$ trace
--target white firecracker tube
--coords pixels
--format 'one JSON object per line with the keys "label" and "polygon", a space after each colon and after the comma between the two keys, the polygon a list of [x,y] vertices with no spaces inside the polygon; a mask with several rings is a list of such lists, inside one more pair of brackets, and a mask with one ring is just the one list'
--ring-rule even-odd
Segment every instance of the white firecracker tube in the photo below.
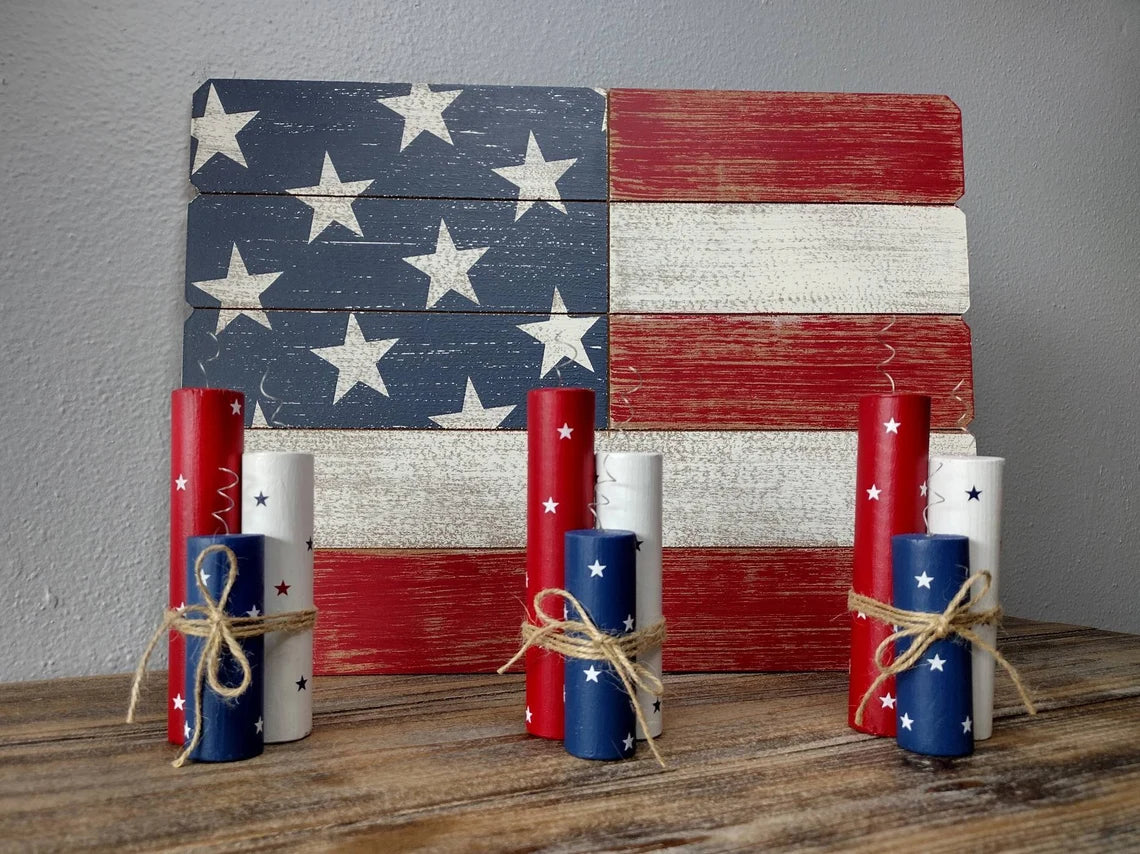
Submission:
{"label": "white firecracker tube", "polygon": [[[599,526],[605,529],[629,530],[634,532],[638,540],[636,555],[636,600],[635,629],[645,628],[662,618],[662,455],[658,453],[600,452],[596,456],[596,506]],[[653,737],[661,735],[663,717],[661,699],[643,690],[638,692],[638,701]],[[662,654],[659,648],[639,656],[640,663],[660,678],[662,671]],[[637,738],[644,739],[646,734],[638,727]]]}
{"label": "white firecracker tube", "polygon": [[[988,595],[978,604],[981,609],[993,608],[999,604],[999,567],[1001,536],[1002,472],[1005,460],[999,457],[935,455],[931,458],[928,488],[928,529],[930,533],[963,535],[969,537],[970,567],[972,572],[987,571],[993,576]],[[975,649],[972,656],[973,732],[975,740],[989,739],[992,733],[994,686],[994,659],[982,650]],[[990,644],[996,645],[996,626],[978,626],[976,632]]]}
{"label": "white firecracker tube", "polygon": [[[314,457],[309,453],[250,452],[243,455],[242,511],[243,532],[265,535],[264,574],[264,612],[270,615],[313,608]],[[263,667],[264,701],[264,743],[288,742],[305,737],[312,730],[312,700],[313,630],[267,634],[265,640],[265,659]]]}

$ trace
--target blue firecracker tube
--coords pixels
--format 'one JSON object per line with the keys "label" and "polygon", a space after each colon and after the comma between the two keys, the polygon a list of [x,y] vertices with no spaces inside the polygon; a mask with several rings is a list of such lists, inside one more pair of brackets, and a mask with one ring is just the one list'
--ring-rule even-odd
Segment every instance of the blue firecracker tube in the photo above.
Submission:
{"label": "blue firecracker tube", "polygon": [[[587,529],[570,531],[565,534],[565,585],[568,592],[575,596],[600,630],[617,636],[636,630],[636,536],[628,531]],[[631,757],[635,751],[636,719],[632,703],[612,665],[603,660],[585,660],[568,658],[565,662],[565,749],[571,754],[584,759],[614,760]],[[568,619],[579,619],[570,605]]]}
{"label": "blue firecracker tube", "polygon": [[[897,742],[899,746],[919,754],[951,757],[969,755],[974,750],[971,675],[971,644],[954,634],[949,638],[934,642],[915,666],[897,675]],[[905,534],[892,537],[893,604],[903,610],[937,613],[944,611],[969,575],[969,538],[957,535]],[[909,638],[896,643],[896,654],[902,654],[912,643]]]}
{"label": "blue firecracker tube", "polygon": [[[189,758],[202,762],[222,762],[247,759],[263,752],[263,683],[264,637],[241,639],[240,644],[251,666],[252,682],[242,696],[227,700],[214,693],[206,682],[203,687],[203,725],[199,743]],[[203,605],[202,595],[194,578],[194,568],[198,556],[211,545],[225,545],[233,551],[237,559],[237,574],[224,611],[231,617],[256,616],[264,613],[263,585],[264,538],[260,533],[189,537],[187,543],[187,605]],[[189,743],[197,718],[194,701],[196,673],[205,638],[188,636],[186,646],[185,719],[184,740]],[[218,551],[208,555],[201,564],[206,587],[215,602],[219,600],[227,580],[229,565],[225,552]],[[221,684],[236,685],[241,681],[241,669],[228,653],[222,652]]]}

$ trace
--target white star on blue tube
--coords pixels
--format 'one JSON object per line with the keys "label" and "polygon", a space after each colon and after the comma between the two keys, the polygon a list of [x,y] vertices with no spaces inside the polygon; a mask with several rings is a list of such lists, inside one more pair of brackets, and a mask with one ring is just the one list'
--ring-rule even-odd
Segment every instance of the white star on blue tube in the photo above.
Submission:
{"label": "white star on blue tube", "polygon": [[622,742],[624,751],[632,750],[634,741],[632,734],[627,734],[626,738]]}
{"label": "white star on blue tube", "polygon": [[587,566],[590,571],[590,577],[604,577],[603,573],[606,566],[601,564],[596,558],[593,563]]}
{"label": "white star on blue tube", "polygon": [[632,615],[628,615],[623,622],[625,632],[626,631],[632,631],[634,627],[635,623],[635,619]]}
{"label": "white star on blue tube", "polygon": [[933,657],[926,659],[927,663],[929,663],[931,671],[935,671],[944,672],[943,667],[947,660],[942,659],[937,652]]}
{"label": "white star on blue tube", "polygon": [[593,682],[598,683],[598,678],[602,671],[597,670],[592,663],[589,668],[583,672],[587,682]]}
{"label": "white star on blue tube", "polygon": [[918,576],[915,576],[918,588],[922,588],[931,589],[931,582],[934,578],[927,575],[924,569],[922,574]]}
{"label": "white star on blue tube", "polygon": [[912,732],[912,727],[914,720],[906,713],[904,713],[899,720],[900,725],[905,729]]}
{"label": "white star on blue tube", "polygon": [[972,732],[972,721],[971,717],[967,716],[964,721],[960,722],[963,728],[963,734],[970,733]]}

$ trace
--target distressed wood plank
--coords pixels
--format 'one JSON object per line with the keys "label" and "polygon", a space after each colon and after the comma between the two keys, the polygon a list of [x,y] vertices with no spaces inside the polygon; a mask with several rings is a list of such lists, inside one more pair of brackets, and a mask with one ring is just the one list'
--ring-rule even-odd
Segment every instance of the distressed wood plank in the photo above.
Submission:
{"label": "distressed wood plank", "polygon": [[[514,654],[523,607],[525,552],[518,550],[365,551],[316,549],[316,603],[321,613],[315,641],[315,671],[319,674],[492,672]],[[669,671],[790,670],[844,669],[848,661],[849,625],[843,617],[851,570],[850,549],[666,549],[664,553],[664,612],[670,629],[663,662]],[[457,591],[462,591],[462,608],[455,607]]]}
{"label": "distressed wood plank", "polygon": [[[219,310],[195,309],[184,325],[183,384],[237,389],[247,393],[246,424],[256,426],[351,429],[465,427],[480,428],[525,428],[527,394],[531,388],[571,383],[595,390],[597,427],[606,425],[608,403],[606,373],[608,320],[605,315],[559,316],[552,331],[551,315],[433,312],[357,312],[273,311],[239,315],[225,324]],[[556,371],[547,353],[580,357],[576,363],[564,359]],[[479,400],[467,401],[472,387]]]}
{"label": "distressed wood plank", "polygon": [[[317,186],[325,156],[329,155],[341,182],[366,182],[362,195],[447,198],[604,200],[607,196],[606,169],[605,94],[591,88],[487,86],[384,84],[304,81],[219,79],[205,82],[192,97],[190,179],[202,193],[284,193],[294,188]],[[532,179],[557,173],[556,185]],[[541,161],[573,161],[553,170]],[[525,174],[493,171],[523,165]],[[539,157],[527,147],[536,143]]]}
{"label": "distressed wood plank", "polygon": [[965,217],[958,208],[946,206],[656,203],[615,203],[610,206],[610,254],[611,310],[617,312],[670,313],[832,313],[963,314],[969,307],[969,283]]}
{"label": "distressed wood plank", "polygon": [[548,312],[555,284],[568,312],[606,312],[608,302],[607,207],[604,202],[567,203],[563,213],[547,206],[516,221],[513,202],[424,199],[360,198],[351,205],[360,236],[340,225],[331,226],[311,239],[312,208],[294,196],[240,195],[201,195],[189,203],[187,233],[186,299],[192,306],[231,309],[355,309],[511,312]]}
{"label": "distressed wood plank", "polygon": [[614,89],[610,91],[610,197],[623,200],[841,202],[921,204],[953,204],[964,190],[961,117],[958,107],[946,96],[928,95]]}
{"label": "distressed wood plank", "polygon": [[[1140,844],[1140,755],[1134,735],[1140,727],[1140,637],[1032,623],[1001,644],[1038,690],[1043,712],[1036,719],[1014,710],[1009,683],[999,682],[996,735],[970,758],[949,762],[903,754],[891,741],[853,734],[844,724],[846,678],[840,673],[670,676],[670,730],[661,744],[670,766],[663,774],[642,748],[634,761],[603,765],[570,758],[555,744],[523,735],[521,676],[328,677],[315,680],[315,733],[304,741],[276,747],[250,762],[175,770],[166,763],[174,751],[162,742],[161,679],[151,678],[140,725],[121,724],[126,676],[6,685],[0,693],[0,838],[14,848],[128,850],[139,848],[419,850],[638,850],[666,848],[785,850],[866,847],[882,850],[1128,850]],[[164,810],[139,810],[142,796],[163,804]]]}
{"label": "distressed wood plank", "polygon": [[849,316],[613,315],[610,328],[611,423],[630,429],[855,429],[858,399],[867,394],[891,390],[887,370],[900,390],[928,394],[932,397],[932,425],[936,430],[968,426],[973,414],[970,330],[960,318],[941,315],[853,315]]}
{"label": "distressed wood plank", "polygon": [[[246,450],[283,450],[316,454],[316,543],[327,548],[519,548],[525,543],[525,433],[510,431],[451,432],[437,431],[249,430]],[[665,547],[753,547],[850,546],[852,541],[856,436],[854,432],[686,432],[629,431],[597,434],[598,450],[656,451],[664,454]],[[934,434],[931,444],[932,453],[974,453],[972,435]]]}

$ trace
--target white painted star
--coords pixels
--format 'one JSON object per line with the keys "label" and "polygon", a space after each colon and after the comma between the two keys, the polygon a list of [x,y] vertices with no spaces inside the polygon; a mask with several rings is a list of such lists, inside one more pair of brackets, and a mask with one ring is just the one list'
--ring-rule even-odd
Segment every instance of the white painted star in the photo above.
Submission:
{"label": "white painted star", "polygon": [[246,616],[253,618],[259,617],[261,613],[257,605],[255,604],[250,610],[246,612]]}
{"label": "white painted star", "polygon": [[623,748],[626,751],[632,750],[634,742],[633,734],[628,734],[622,742]]}
{"label": "white painted star", "polygon": [[177,491],[185,491],[188,480],[180,473],[179,477],[175,481]]}
{"label": "white painted star", "polygon": [[185,700],[180,693],[172,698],[173,708],[176,710],[184,710]]}
{"label": "white painted star", "polygon": [[559,292],[555,286],[549,320],[518,325],[518,328],[533,338],[543,343],[544,348],[539,377],[546,377],[565,357],[593,372],[593,367],[582,341],[583,337],[600,318],[596,317],[570,317],[566,312],[566,307]]}
{"label": "white painted star", "polygon": [[188,722],[184,722],[184,739],[188,741],[191,737],[192,731],[190,726]]}
{"label": "white painted star", "polygon": [[468,378],[462,407],[459,412],[429,416],[430,420],[447,429],[492,429],[498,427],[502,422],[516,407],[512,405],[487,408],[483,407],[472,381]]}
{"label": "white painted star", "polygon": [[929,663],[931,671],[935,671],[944,672],[943,666],[946,662],[946,660],[942,659],[937,652],[936,655],[925,660]]}
{"label": "white painted star", "polygon": [[884,709],[891,708],[889,709],[894,709],[896,705],[896,698],[889,692],[880,698],[881,706]]}
{"label": "white painted star", "polygon": [[886,429],[886,433],[893,433],[898,435],[898,428],[901,426],[901,422],[897,422],[892,416],[888,422],[884,422],[884,426]]}
{"label": "white painted star", "polygon": [[868,497],[869,500],[878,500],[882,490],[878,488],[873,484],[871,488],[867,489]]}
{"label": "white painted star", "polygon": [[634,627],[635,623],[635,619],[632,615],[628,615],[623,622],[625,632],[626,631],[632,631]]}
{"label": "white painted star", "polygon": [[932,589],[930,585],[933,577],[927,575],[924,569],[922,574],[918,576],[915,576],[918,588]]}
{"label": "white painted star", "polygon": [[248,165],[236,136],[257,115],[259,111],[248,111],[227,113],[212,83],[208,90],[205,108],[202,117],[191,118],[191,135],[197,142],[191,173],[195,173],[218,153],[247,169]]}
{"label": "white painted star", "polygon": [[529,724],[532,722],[533,715],[531,710],[528,705],[525,710],[525,722]]}
{"label": "white painted star", "polygon": [[604,577],[603,573],[606,566],[601,564],[596,558],[593,563],[587,566],[590,571],[590,577]]}
{"label": "white painted star", "polygon": [[215,333],[219,333],[238,317],[244,315],[266,328],[271,328],[270,321],[263,310],[251,306],[262,306],[262,295],[282,273],[274,272],[251,274],[248,270],[236,242],[233,246],[225,277],[190,283],[220,303]]}
{"label": "white painted star", "polygon": [[231,403],[231,414],[240,415],[242,411],[242,405],[240,400],[235,398]]}
{"label": "white painted star", "polygon": [[908,714],[904,713],[899,720],[900,725],[905,729],[912,732],[912,725],[914,721]]}
{"label": "white painted star", "polygon": [[177,610],[181,611],[185,610],[186,606],[187,605],[184,602],[180,603],[177,609]]}
{"label": "white painted star", "polygon": [[576,158],[550,161],[545,159],[532,131],[528,136],[527,150],[522,164],[491,169],[497,174],[518,187],[518,201],[515,212],[515,221],[519,219],[534,205],[540,202],[545,202],[564,214],[567,212],[556,183],[568,169],[574,165]]}
{"label": "white painted star", "polygon": [[927,482],[923,482],[919,487],[920,495],[924,497],[927,496],[928,490]]}
{"label": "white painted star", "polygon": [[587,682],[598,682],[598,676],[602,673],[591,664],[589,668],[583,672]]}
{"label": "white painted star", "polygon": [[255,723],[255,731],[258,735],[263,733],[263,718],[259,716],[258,720]]}
{"label": "white painted star", "polygon": [[442,113],[461,94],[462,90],[433,91],[427,85],[417,84],[411,86],[410,95],[379,98],[378,103],[403,117],[404,123],[400,147],[401,152],[422,133],[429,133],[449,144],[454,145]]}
{"label": "white painted star", "polygon": [[565,439],[570,439],[573,429],[566,422],[561,427],[557,428],[560,440]]}
{"label": "white painted star", "polygon": [[364,337],[355,314],[350,314],[343,343],[339,345],[311,349],[314,354],[337,367],[338,375],[334,396],[334,405],[359,382],[386,396],[390,396],[376,364],[400,339],[382,339],[370,341]]}
{"label": "white painted star", "polygon": [[857,611],[856,614],[856,618],[866,620],[867,618],[866,614],[865,613],[861,611]]}
{"label": "white painted star", "polygon": [[268,428],[270,426],[267,422],[264,412],[260,405],[260,402],[255,402],[255,409],[252,421],[252,427]]}
{"label": "white painted star", "polygon": [[961,726],[963,727],[963,734],[970,733],[972,732],[972,720],[970,716],[967,716],[964,721],[961,722]]}
{"label": "white painted star", "polygon": [[556,513],[556,508],[559,503],[554,501],[552,496],[542,503],[545,509],[545,513],[554,514]]}
{"label": "white painted star", "polygon": [[310,243],[331,224],[338,223],[358,236],[364,236],[351,204],[372,184],[372,180],[342,182],[331,160],[330,154],[326,152],[318,185],[285,190],[313,209],[313,213],[308,242]]}
{"label": "white painted star", "polygon": [[490,247],[457,248],[443,219],[441,219],[434,252],[426,254],[405,257],[403,260],[429,276],[429,284],[425,308],[432,308],[451,290],[479,305],[479,300],[470,280],[469,271]]}
{"label": "white painted star", "polygon": [[211,576],[207,573],[203,571],[200,571],[200,575],[201,579],[203,585],[207,585]]}

